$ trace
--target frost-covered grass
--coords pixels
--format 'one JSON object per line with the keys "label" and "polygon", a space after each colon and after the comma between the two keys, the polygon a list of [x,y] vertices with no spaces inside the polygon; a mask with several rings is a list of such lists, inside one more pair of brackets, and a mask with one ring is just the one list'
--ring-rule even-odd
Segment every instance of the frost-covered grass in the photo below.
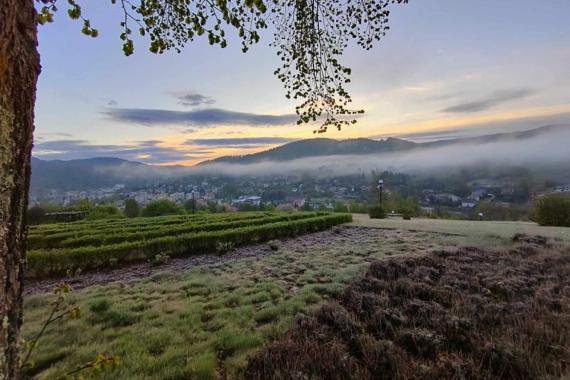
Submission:
{"label": "frost-covered grass", "polygon": [[563,241],[570,241],[570,228],[564,227],[544,227],[531,222],[489,221],[462,221],[438,219],[416,218],[409,220],[404,220],[400,218],[376,219],[370,219],[367,215],[356,214],[352,215],[354,220],[353,225],[373,227],[435,232],[460,235],[465,237],[465,241],[469,243],[478,241],[482,244],[489,243],[493,244],[498,239],[503,239],[510,240],[515,233],[523,233],[531,235],[540,235]]}
{"label": "frost-covered grass", "polygon": [[[117,370],[102,377],[109,379],[209,379],[226,376],[233,379],[244,368],[248,357],[263,345],[284,333],[297,313],[306,312],[338,294],[348,282],[364,272],[372,261],[395,255],[421,255],[440,248],[464,245],[508,245],[516,232],[546,235],[569,240],[570,229],[546,228],[527,223],[474,222],[416,219],[410,221],[396,220],[372,220],[356,216],[351,227],[342,227],[281,242],[275,251],[266,243],[263,249],[272,254],[225,261],[219,264],[199,267],[187,273],[158,273],[147,279],[128,284],[117,283],[104,286],[94,286],[70,294],[69,302],[82,308],[82,318],[51,326],[33,356],[36,366],[32,372],[40,379],[55,378],[94,358],[100,352],[121,356],[122,361]],[[47,313],[52,296],[48,294],[26,297],[24,335],[28,338],[38,330]],[[359,224],[376,228],[359,228]]]}

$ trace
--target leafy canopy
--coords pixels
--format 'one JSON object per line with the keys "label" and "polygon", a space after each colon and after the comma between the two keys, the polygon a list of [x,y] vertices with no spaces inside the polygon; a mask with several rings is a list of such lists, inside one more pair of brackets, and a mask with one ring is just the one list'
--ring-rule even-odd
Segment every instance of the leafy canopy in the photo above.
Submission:
{"label": "leafy canopy", "polygon": [[[244,52],[260,40],[260,30],[273,29],[275,47],[282,63],[275,73],[284,85],[287,98],[299,99],[301,103],[296,108],[300,123],[318,122],[320,126],[315,132],[324,133],[330,125],[339,129],[343,126],[356,123],[356,117],[365,111],[348,108],[352,100],[344,86],[350,82],[351,69],[343,65],[339,59],[350,42],[355,40],[358,45],[367,50],[371,49],[374,42],[380,40],[388,30],[389,5],[396,3],[407,3],[409,0],[110,0],[123,14],[121,38],[125,55],[131,55],[134,51],[133,31],[149,38],[149,51],[160,54],[168,50],[180,51],[187,44],[200,37],[207,38],[209,43],[224,48],[228,45],[227,32],[234,32],[239,39]],[[67,0],[67,16],[83,22],[82,33],[96,38],[99,32],[82,13],[80,0]],[[38,17],[39,24],[52,22],[58,3],[66,0],[35,0],[42,4]]]}

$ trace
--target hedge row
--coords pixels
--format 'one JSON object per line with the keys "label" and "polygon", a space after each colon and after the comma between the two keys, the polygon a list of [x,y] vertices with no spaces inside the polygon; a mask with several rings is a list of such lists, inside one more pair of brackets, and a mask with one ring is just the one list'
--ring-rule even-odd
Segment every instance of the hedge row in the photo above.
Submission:
{"label": "hedge row", "polygon": [[258,216],[227,221],[215,221],[211,223],[206,222],[200,223],[195,222],[171,226],[162,226],[148,230],[141,231],[137,230],[121,231],[114,233],[93,231],[93,234],[61,239],[60,235],[50,236],[44,239],[30,240],[28,243],[30,249],[74,248],[85,246],[100,246],[138,240],[150,240],[160,237],[169,236],[193,232],[226,230],[227,229],[278,222],[282,221],[302,219],[311,217],[320,216],[316,213],[297,213],[295,214],[286,214],[277,216],[259,217]]}
{"label": "hedge row", "polygon": [[83,220],[66,223],[58,223],[42,224],[30,227],[30,232],[35,233],[55,232],[64,231],[70,231],[84,228],[88,226],[105,227],[110,227],[118,225],[136,225],[168,223],[171,222],[177,223],[184,220],[189,220],[201,217],[204,215],[195,214],[193,215],[168,215],[156,217],[139,217],[130,219],[126,218],[101,219],[97,220]]}
{"label": "hedge row", "polygon": [[63,223],[40,225],[30,227],[29,236],[40,235],[47,235],[57,233],[79,231],[95,228],[101,230],[105,229],[124,228],[132,228],[149,227],[161,225],[168,225],[205,220],[226,220],[241,219],[259,215],[269,216],[275,214],[275,212],[253,212],[249,213],[234,213],[212,214],[176,215],[172,215],[156,217],[140,217],[129,219],[124,218],[120,219],[112,219],[89,221],[80,221],[68,223]]}
{"label": "hedge row", "polygon": [[330,214],[321,216],[291,221],[286,221],[219,231],[205,232],[164,237],[146,241],[128,242],[100,247],[87,247],[46,251],[42,250],[28,252],[28,276],[33,277],[40,277],[67,273],[68,270],[85,269],[116,265],[123,263],[151,259],[160,253],[172,256],[191,255],[215,252],[219,243],[230,243],[235,246],[295,236],[300,234],[322,230],[335,225],[351,221],[353,217],[349,214]]}
{"label": "hedge row", "polygon": [[[54,248],[65,246],[74,246],[89,245],[98,240],[114,236],[119,236],[136,233],[141,237],[146,233],[151,232],[164,231],[155,236],[168,235],[168,231],[172,231],[177,228],[184,229],[191,229],[199,226],[203,227],[210,224],[229,223],[240,221],[251,221],[271,217],[261,213],[231,218],[208,218],[196,219],[189,221],[182,221],[175,224],[170,224],[148,225],[137,227],[130,226],[123,228],[119,226],[112,228],[101,228],[91,227],[76,231],[56,233],[41,235],[33,235],[28,237],[28,247],[31,249]],[[82,244],[76,244],[71,241],[93,237],[90,242]],[[70,245],[62,245],[63,242],[71,242]]]}

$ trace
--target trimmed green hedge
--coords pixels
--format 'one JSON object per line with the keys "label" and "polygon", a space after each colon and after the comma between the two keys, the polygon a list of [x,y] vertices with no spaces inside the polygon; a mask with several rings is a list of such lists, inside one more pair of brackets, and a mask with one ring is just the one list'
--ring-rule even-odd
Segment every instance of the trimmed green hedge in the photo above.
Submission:
{"label": "trimmed green hedge", "polygon": [[284,214],[272,216],[267,216],[263,214],[253,215],[246,217],[222,219],[217,218],[196,220],[170,225],[163,224],[140,227],[116,228],[110,230],[106,229],[88,228],[80,231],[72,232],[55,233],[50,235],[40,236],[33,236],[28,238],[28,245],[29,249],[45,249],[71,247],[79,247],[89,245],[94,245],[98,246],[140,239],[146,239],[183,233],[199,231],[208,231],[225,229],[233,227],[244,226],[251,224],[262,224],[264,220],[269,220],[273,218],[279,218],[274,221],[280,220],[301,218],[318,215],[315,213],[310,215],[298,213],[300,214]]}
{"label": "trimmed green hedge", "polygon": [[169,236],[193,232],[226,230],[232,228],[244,227],[252,225],[258,225],[283,221],[301,219],[318,216],[316,213],[307,214],[302,213],[268,217],[253,217],[232,221],[225,221],[210,223],[196,223],[168,226],[163,226],[149,230],[132,232],[106,233],[100,233],[87,235],[59,240],[44,239],[41,244],[30,245],[30,249],[51,248],[70,248],[86,246],[100,246],[138,240],[148,240],[160,237]]}
{"label": "trimmed green hedge", "polygon": [[127,242],[99,247],[82,247],[73,249],[37,250],[28,252],[28,276],[33,277],[39,277],[66,273],[70,269],[88,269],[153,258],[158,254],[166,254],[172,256],[191,255],[215,252],[217,242],[230,242],[237,246],[280,238],[286,238],[305,233],[320,231],[335,225],[351,221],[353,217],[349,214],[329,214],[319,216],[289,221],[285,221],[218,231],[202,232],[156,238],[151,240]]}
{"label": "trimmed green hedge", "polygon": [[235,213],[213,214],[177,215],[172,215],[157,217],[141,217],[129,219],[110,219],[90,221],[82,221],[67,223],[63,223],[32,226],[29,231],[29,236],[34,237],[39,237],[62,233],[74,233],[81,234],[87,231],[93,230],[102,231],[114,231],[117,229],[125,230],[130,229],[146,229],[158,226],[174,225],[184,223],[193,223],[202,221],[225,220],[232,220],[245,219],[255,217],[274,216],[278,214],[274,212],[253,212],[251,213]]}

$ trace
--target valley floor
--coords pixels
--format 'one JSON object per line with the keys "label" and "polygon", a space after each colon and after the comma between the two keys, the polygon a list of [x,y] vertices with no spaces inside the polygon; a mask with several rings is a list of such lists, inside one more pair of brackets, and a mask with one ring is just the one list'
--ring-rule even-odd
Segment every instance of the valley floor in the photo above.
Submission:
{"label": "valley floor", "polygon": [[[355,214],[354,222],[325,231],[282,241],[278,250],[272,250],[267,243],[240,248],[225,256],[197,256],[193,258],[175,259],[162,266],[138,265],[110,271],[85,274],[76,282],[76,291],[70,294],[67,300],[71,306],[80,306],[82,317],[51,326],[34,354],[35,366],[27,372],[41,379],[56,378],[91,360],[100,352],[121,356],[121,365],[113,372],[102,375],[105,379],[170,379],[235,377],[243,370],[248,358],[266,343],[280,336],[287,330],[296,314],[309,312],[328,299],[337,296],[352,279],[365,272],[371,261],[399,255],[422,255],[433,251],[465,245],[508,247],[515,232],[546,235],[570,242],[570,229],[548,229],[525,223],[468,222],[429,220],[373,220]],[[49,282],[30,284],[25,307],[24,335],[28,338],[38,331],[53,299],[52,295],[43,292],[55,283]]]}

